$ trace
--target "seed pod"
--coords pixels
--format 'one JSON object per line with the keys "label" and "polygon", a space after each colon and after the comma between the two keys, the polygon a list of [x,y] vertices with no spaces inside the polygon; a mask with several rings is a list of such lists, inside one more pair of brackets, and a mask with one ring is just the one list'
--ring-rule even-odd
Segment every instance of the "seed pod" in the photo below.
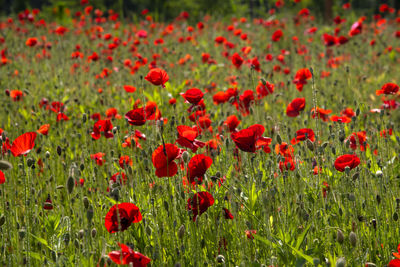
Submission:
{"label": "seed pod", "polygon": [[63,236],[63,240],[66,246],[67,245],[68,245],[70,240],[70,236],[69,233],[65,233]]}
{"label": "seed pod", "polygon": [[349,240],[351,245],[354,247],[356,246],[357,242],[357,237],[356,233],[355,233],[352,231],[349,236]]}
{"label": "seed pod", "polygon": [[217,263],[224,263],[225,261],[225,259],[223,255],[218,255],[216,258]]}
{"label": "seed pod", "polygon": [[336,267],[345,267],[346,265],[346,261],[344,257],[342,257],[338,259],[336,263]]}
{"label": "seed pod", "polygon": [[83,198],[83,201],[85,209],[88,209],[89,205],[89,201],[87,197],[85,195]]}
{"label": "seed pod", "polygon": [[87,211],[87,215],[86,213],[88,221],[91,222],[93,218],[94,213],[93,211],[93,207],[90,206],[88,210]]}
{"label": "seed pod", "polygon": [[85,113],[83,113],[82,117],[82,121],[84,124],[87,120],[87,114]]}
{"label": "seed pod", "polygon": [[344,236],[343,232],[339,229],[338,228],[336,238],[338,243],[342,244],[344,241]]}
{"label": "seed pod", "polygon": [[27,161],[27,166],[30,167],[36,162],[31,158],[28,158]]}
{"label": "seed pod", "polygon": [[281,145],[282,141],[280,134],[277,134],[276,139],[279,145],[280,143]]}
{"label": "seed pod", "polygon": [[45,156],[47,159],[50,158],[50,154],[51,155],[49,151],[46,151],[45,154]]}
{"label": "seed pod", "polygon": [[85,233],[83,229],[82,229],[78,231],[78,238],[81,239],[84,237],[84,233]]}
{"label": "seed pod", "polygon": [[182,224],[179,229],[178,232],[178,236],[181,240],[184,236],[185,232],[185,226],[186,225]]}
{"label": "seed pod", "polygon": [[190,156],[188,152],[186,151],[185,150],[182,154],[182,158],[185,163],[187,164],[189,162],[190,158]]}
{"label": "seed pod", "polygon": [[5,221],[5,217],[6,216],[2,215],[0,217],[0,227],[4,225]]}
{"label": "seed pod", "polygon": [[94,228],[91,230],[91,234],[92,238],[95,238],[97,234],[97,230],[98,229]]}
{"label": "seed pod", "polygon": [[0,160],[0,170],[5,170],[12,169],[13,167],[11,163],[7,161],[3,160]]}
{"label": "seed pod", "polygon": [[67,190],[70,195],[73,191],[75,185],[75,181],[73,177],[71,176],[70,176],[67,181]]}

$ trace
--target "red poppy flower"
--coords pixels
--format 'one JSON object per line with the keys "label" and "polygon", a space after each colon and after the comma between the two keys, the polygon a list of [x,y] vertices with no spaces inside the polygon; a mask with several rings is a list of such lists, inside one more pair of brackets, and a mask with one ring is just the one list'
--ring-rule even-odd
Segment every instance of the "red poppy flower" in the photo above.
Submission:
{"label": "red poppy flower", "polygon": [[5,180],[5,175],[4,174],[0,169],[0,184],[4,184],[6,179]]}
{"label": "red poppy flower", "polygon": [[203,181],[204,175],[208,168],[212,165],[213,161],[212,158],[209,157],[203,154],[198,154],[191,158],[191,159],[188,164],[187,171],[187,179],[188,179],[190,183],[195,183],[195,178],[199,179],[198,180],[198,184],[199,184]]}
{"label": "red poppy flower", "polygon": [[208,208],[214,204],[214,200],[213,196],[209,193],[205,191],[201,192],[195,193],[193,197],[188,199],[187,204],[187,209],[193,212],[193,221],[195,221],[198,215],[200,215],[204,213]]}
{"label": "red poppy flower", "polygon": [[145,115],[146,120],[158,120],[162,119],[160,110],[159,110],[157,105],[156,102],[152,101],[148,101],[146,104],[145,109]]}
{"label": "red poppy flower", "polygon": [[104,164],[105,160],[103,158],[105,155],[105,153],[99,152],[95,154],[91,154],[91,159],[95,160],[97,165],[102,166]]}
{"label": "red poppy flower", "polygon": [[311,112],[312,118],[315,118],[317,116],[316,113],[318,114],[318,118],[319,118],[326,122],[327,121],[329,120],[329,115],[332,111],[331,110],[327,110],[317,107],[316,108],[317,112],[315,112],[315,108],[312,108]]}
{"label": "red poppy flower", "polygon": [[237,127],[240,123],[241,121],[235,116],[237,115],[230,115],[232,116],[228,116],[224,123],[228,128],[230,132],[235,132]]}
{"label": "red poppy flower", "polygon": [[142,216],[139,209],[135,204],[131,203],[122,203],[113,205],[106,215],[105,220],[105,227],[109,233],[113,233],[126,230],[132,223],[137,223],[142,220]]}
{"label": "red poppy flower", "polygon": [[362,131],[360,132],[351,133],[353,134],[345,140],[345,142],[349,141],[350,142],[350,146],[352,150],[356,150],[357,148],[357,139],[360,146],[360,150],[363,151],[369,146],[368,144],[364,145],[365,144],[367,140],[366,131]]}
{"label": "red poppy flower", "polygon": [[271,36],[272,41],[277,42],[280,40],[283,35],[283,31],[280,29],[277,30],[273,33],[272,38]]}
{"label": "red poppy flower", "polygon": [[106,139],[107,138],[113,138],[114,136],[112,132],[113,126],[110,120],[108,119],[104,120],[99,120],[95,123],[93,127],[93,131],[91,134],[91,135],[94,140],[98,140],[101,136],[101,133],[103,133]]}
{"label": "red poppy flower", "polygon": [[307,139],[311,140],[313,143],[315,139],[315,135],[312,129],[306,128],[304,128],[297,131],[296,132],[296,137],[291,140],[291,144],[295,145],[296,144]]}
{"label": "red poppy flower", "polygon": [[264,126],[263,126],[259,124],[255,124],[245,129],[241,130],[240,131],[231,133],[231,138],[235,143],[237,147],[243,151],[248,152],[255,152],[257,148],[256,145],[257,141],[261,138],[265,130]]}
{"label": "red poppy flower", "polygon": [[287,116],[292,117],[297,117],[300,113],[300,111],[303,111],[305,107],[305,98],[295,98],[287,107],[286,112]]}
{"label": "red poppy flower", "polygon": [[328,47],[336,45],[337,41],[337,38],[334,36],[324,33],[322,37],[323,37],[324,41],[324,45]]}
{"label": "red poppy flower", "polygon": [[37,38],[33,37],[32,38],[28,38],[26,41],[26,45],[32,47],[36,45],[38,41]]}
{"label": "red poppy flower", "polygon": [[136,91],[136,87],[128,85],[124,85],[123,87],[126,92],[131,93],[135,92]]}
{"label": "red poppy flower", "polygon": [[362,31],[362,22],[358,21],[356,22],[352,25],[350,30],[349,32],[349,36],[353,37],[354,36],[360,34]]}
{"label": "red poppy flower", "polygon": [[285,157],[285,161],[280,161],[279,164],[279,168],[281,171],[282,173],[284,170],[288,170],[292,171],[295,170],[295,163],[292,157]]}
{"label": "red poppy flower", "polygon": [[53,210],[54,207],[53,206],[52,201],[50,197],[50,196],[49,194],[45,202],[44,203],[43,208],[46,210]]}
{"label": "red poppy flower", "polygon": [[23,96],[23,92],[19,90],[11,90],[10,92],[10,96],[13,101],[17,101],[21,100]]}
{"label": "red poppy flower", "polygon": [[119,160],[119,164],[121,168],[124,168],[129,165],[130,166],[134,165],[133,164],[133,161],[131,160],[129,156],[125,155],[123,156],[121,156]]}
{"label": "red poppy flower", "polygon": [[254,234],[258,233],[257,232],[257,230],[245,230],[245,233],[248,239],[254,239],[253,233]]}
{"label": "red poppy flower", "polygon": [[197,105],[202,99],[204,95],[204,94],[200,89],[196,88],[190,88],[192,89],[188,89],[185,93],[181,93],[182,97],[188,102],[194,105]]}
{"label": "red poppy flower", "polygon": [[17,157],[18,156],[25,155],[31,151],[35,145],[34,142],[37,136],[37,132],[29,132],[23,134],[15,139],[10,148],[11,152],[12,152],[13,156]]}
{"label": "red poppy flower", "polygon": [[400,259],[394,259],[390,261],[388,265],[388,267],[400,267]]}
{"label": "red poppy flower", "polygon": [[351,118],[350,118],[346,116],[340,116],[342,117],[335,115],[334,115],[330,117],[330,120],[333,121],[343,123],[350,123],[352,121]]}
{"label": "red poppy flower", "polygon": [[47,135],[50,127],[50,124],[45,124],[41,126],[37,131],[37,133],[39,133],[43,135]]}
{"label": "red poppy flower", "polygon": [[118,172],[116,173],[110,177],[110,182],[115,183],[125,184],[127,180],[127,177],[125,173],[123,172]]}
{"label": "red poppy flower", "polygon": [[127,120],[130,125],[140,126],[145,124],[146,123],[145,110],[144,108],[137,108],[127,112],[125,115],[125,119]]}
{"label": "red poppy flower", "polygon": [[346,109],[342,110],[340,114],[343,116],[345,116],[351,118],[357,115],[355,113],[351,108],[344,108]]}
{"label": "red poppy flower", "polygon": [[226,219],[230,219],[233,220],[234,218],[234,217],[230,211],[228,209],[224,208],[223,209],[224,218]]}
{"label": "red poppy flower", "polygon": [[296,86],[297,90],[301,92],[303,88],[304,85],[307,84],[307,80],[312,78],[312,76],[311,72],[308,68],[305,68],[298,70],[294,78],[293,83],[297,85]]}
{"label": "red poppy flower", "polygon": [[344,154],[346,155],[339,156],[335,161],[334,165],[337,170],[341,172],[344,172],[346,167],[348,167],[351,169],[355,168],[356,167],[360,164],[360,159],[356,156],[358,155],[350,154]]}
{"label": "red poppy flower", "polygon": [[243,59],[238,53],[234,53],[232,56],[232,63],[236,68],[240,68],[244,60]]}
{"label": "red poppy flower", "polygon": [[165,144],[165,146],[161,145],[153,152],[152,157],[152,161],[153,165],[156,169],[156,177],[171,177],[175,175],[178,171],[178,167],[174,160],[181,157],[182,150],[177,147],[176,145],[172,144]]}
{"label": "red poppy flower", "polygon": [[391,83],[387,83],[383,85],[381,89],[376,91],[376,95],[379,95],[384,94],[388,95],[392,94],[392,95],[396,94],[399,90],[399,86],[397,84]]}
{"label": "red poppy flower", "polygon": [[110,119],[114,118],[116,119],[120,119],[121,117],[122,116],[118,114],[118,110],[115,108],[110,108],[108,109],[107,109],[105,113],[107,118]]}
{"label": "red poppy flower", "polygon": [[199,147],[201,147],[200,148],[205,146],[205,143],[196,139],[199,133],[197,126],[193,128],[185,125],[179,125],[181,126],[177,126],[178,135],[178,139],[175,141],[182,146],[190,149],[194,152],[196,152]]}
{"label": "red poppy flower", "polygon": [[146,267],[151,261],[151,259],[138,252],[134,251],[129,247],[126,245],[119,243],[117,244],[121,247],[121,251],[113,251],[108,254],[108,255],[113,262],[119,265],[131,265],[135,267]]}
{"label": "red poppy flower", "polygon": [[155,68],[151,69],[145,78],[148,81],[157,86],[161,85],[161,86],[165,87],[165,83],[169,80],[169,77],[166,71],[163,70],[158,68]]}
{"label": "red poppy flower", "polygon": [[243,116],[250,114],[250,106],[254,101],[255,97],[254,96],[254,92],[251,90],[245,90],[242,95],[239,96],[239,101],[236,105],[237,109],[241,112]]}
{"label": "red poppy flower", "polygon": [[289,145],[285,142],[280,143],[282,144],[276,144],[275,146],[275,150],[276,154],[279,154],[285,157],[293,157],[294,153],[294,149],[292,145]]}
{"label": "red poppy flower", "polygon": [[259,81],[259,83],[256,88],[257,96],[258,99],[261,99],[266,96],[273,93],[275,85],[270,83],[267,81],[266,80],[264,85],[263,82]]}
{"label": "red poppy flower", "polygon": [[66,121],[70,120],[68,116],[65,114],[60,112],[60,113],[57,114],[56,122],[57,120],[57,122],[62,121],[60,120]]}

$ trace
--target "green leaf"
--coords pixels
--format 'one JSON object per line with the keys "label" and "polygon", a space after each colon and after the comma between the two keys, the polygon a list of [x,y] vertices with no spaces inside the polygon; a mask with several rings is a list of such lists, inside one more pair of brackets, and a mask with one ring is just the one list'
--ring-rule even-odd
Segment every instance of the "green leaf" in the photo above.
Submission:
{"label": "green leaf", "polygon": [[46,240],[40,237],[36,236],[31,233],[30,232],[31,236],[32,236],[39,242],[45,246],[49,249],[52,250],[52,249],[48,244]]}

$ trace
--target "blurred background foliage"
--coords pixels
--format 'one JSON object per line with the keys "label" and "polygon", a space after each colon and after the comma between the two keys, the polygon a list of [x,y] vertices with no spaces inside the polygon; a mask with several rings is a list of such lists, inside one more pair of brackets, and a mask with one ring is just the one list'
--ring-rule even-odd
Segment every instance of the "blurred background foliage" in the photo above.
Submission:
{"label": "blurred background foliage", "polygon": [[[200,20],[204,15],[209,14],[221,19],[234,16],[257,17],[263,17],[268,16],[268,11],[275,7],[276,0],[90,0],[89,3],[96,8],[103,10],[112,9],[124,17],[133,19],[137,18],[142,10],[147,9],[156,21],[166,21],[174,19],[183,11],[187,11],[190,15],[189,20],[196,21]],[[294,0],[283,0],[284,4],[284,10],[303,8],[308,8],[318,17],[325,19],[329,19],[335,14],[341,10],[341,6],[345,3],[350,2],[354,11],[366,15],[378,13],[379,4],[386,3],[395,8],[400,10],[400,0],[303,0],[299,3],[295,5]],[[26,9],[38,8],[47,15],[54,15],[54,10],[63,10],[67,9],[74,10],[80,6],[80,0],[0,0],[0,15],[7,15],[20,12]]]}

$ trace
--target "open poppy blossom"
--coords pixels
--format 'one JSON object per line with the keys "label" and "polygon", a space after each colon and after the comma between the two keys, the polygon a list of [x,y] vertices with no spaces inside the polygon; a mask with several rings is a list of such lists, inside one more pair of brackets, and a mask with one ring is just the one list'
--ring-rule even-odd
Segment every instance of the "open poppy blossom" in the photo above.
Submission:
{"label": "open poppy blossom", "polygon": [[50,127],[50,124],[46,124],[42,125],[36,132],[39,133],[43,135],[47,135]]}
{"label": "open poppy blossom", "polygon": [[104,164],[105,160],[103,158],[105,155],[105,153],[99,152],[95,154],[91,154],[91,159],[95,160],[96,164],[100,166],[102,166]]}
{"label": "open poppy blossom", "polygon": [[93,127],[93,131],[91,134],[91,135],[94,140],[98,140],[101,136],[101,133],[103,133],[105,138],[113,138],[114,136],[112,132],[113,126],[109,118],[105,120],[99,120],[95,123]]}
{"label": "open poppy blossom", "polygon": [[388,267],[400,267],[400,259],[395,259],[391,260],[387,266]]}
{"label": "open poppy blossom", "polygon": [[264,126],[263,126],[259,124],[255,124],[245,129],[241,130],[240,131],[231,133],[231,138],[239,149],[246,152],[254,152],[260,147],[257,147],[257,142],[262,136],[265,130]]}
{"label": "open poppy blossom", "polygon": [[154,68],[152,69],[151,69],[145,78],[148,81],[154,85],[158,86],[161,85],[161,86],[165,87],[165,83],[169,80],[169,77],[166,71],[163,70],[158,68]]}
{"label": "open poppy blossom", "polygon": [[46,201],[44,203],[43,208],[46,210],[52,210],[54,208],[53,205],[52,201],[50,197],[50,195],[48,195]]}
{"label": "open poppy blossom", "polygon": [[187,179],[188,179],[190,183],[195,183],[195,179],[196,177],[199,185],[203,180],[204,176],[204,175],[208,168],[212,165],[213,161],[212,158],[209,157],[203,154],[198,154],[191,158],[191,159],[188,164],[187,171]]}
{"label": "open poppy blossom", "polygon": [[360,164],[360,160],[357,155],[351,154],[344,154],[346,155],[339,156],[335,161],[334,165],[336,169],[340,172],[344,172],[346,167],[349,167],[350,169],[350,170],[355,168],[356,167]]}
{"label": "open poppy blossom", "polygon": [[151,259],[138,252],[132,250],[131,248],[124,244],[118,243],[121,249],[120,251],[111,251],[108,255],[113,262],[119,265],[131,265],[135,267],[146,267],[151,261]]}
{"label": "open poppy blossom", "polygon": [[304,85],[307,84],[307,80],[312,78],[312,76],[311,72],[308,68],[305,68],[298,70],[294,78],[293,83],[297,85],[296,86],[297,90],[301,92],[303,88]]}
{"label": "open poppy blossom", "polygon": [[240,68],[242,64],[244,61],[242,57],[237,53],[234,53],[232,56],[232,63],[236,68]]}
{"label": "open poppy blossom", "polygon": [[241,122],[237,117],[236,115],[230,115],[232,116],[228,116],[224,123],[228,128],[230,132],[235,132],[237,127],[240,123]]}
{"label": "open poppy blossom", "polygon": [[178,144],[182,146],[190,149],[194,152],[196,152],[198,148],[204,147],[205,143],[201,141],[196,139],[199,133],[199,131],[197,127],[191,127],[184,125],[181,125],[177,126],[178,135],[178,139],[176,141]]}
{"label": "open poppy blossom", "polygon": [[300,113],[300,112],[304,110],[305,106],[305,98],[295,98],[287,107],[286,112],[287,116],[292,117],[297,117]]}
{"label": "open poppy blossom", "polygon": [[273,40],[271,41],[278,42],[280,40],[283,35],[283,31],[280,29],[277,30],[273,33],[271,39]]}
{"label": "open poppy blossom", "polygon": [[22,91],[18,90],[11,90],[10,92],[10,96],[11,98],[14,102],[19,101],[22,99],[23,95],[24,95]]}
{"label": "open poppy blossom", "polygon": [[132,160],[129,156],[125,155],[123,156],[121,156],[119,160],[119,164],[121,168],[125,168],[127,166],[131,166],[133,165],[133,161]]}
{"label": "open poppy blossom", "polygon": [[275,146],[275,150],[276,154],[279,154],[285,157],[293,157],[294,155],[294,150],[293,146],[286,143],[287,142],[283,142],[280,144],[276,144]]}
{"label": "open poppy blossom", "polygon": [[227,219],[233,220],[234,218],[234,217],[230,211],[226,208],[223,208],[223,210],[224,218]]}
{"label": "open poppy blossom", "polygon": [[360,146],[360,150],[363,151],[365,151],[366,147],[370,146],[366,143],[367,141],[367,133],[366,131],[362,131],[360,132],[352,133],[348,138],[344,140],[345,142],[349,141],[350,143],[350,148],[354,150],[358,149],[357,148],[357,141]]}
{"label": "open poppy blossom", "polygon": [[157,177],[171,177],[175,175],[178,171],[178,167],[174,160],[180,158],[183,151],[173,144],[165,144],[165,146],[161,145],[153,152],[152,157],[152,161],[153,165],[156,169],[155,173]]}
{"label": "open poppy blossom", "polygon": [[259,81],[259,83],[256,88],[257,96],[258,99],[261,99],[266,96],[273,93],[274,91],[275,85],[270,83],[267,81],[265,81],[265,85],[262,81]]}
{"label": "open poppy blossom", "polygon": [[296,137],[291,140],[291,144],[295,145],[296,144],[307,139],[308,139],[313,142],[315,141],[315,135],[312,129],[306,128],[304,128],[297,131],[296,132]]}
{"label": "open poppy blossom", "polygon": [[6,180],[5,177],[4,173],[0,170],[0,184],[4,184]]}
{"label": "open poppy blossom", "polygon": [[125,173],[123,172],[118,172],[116,173],[110,177],[110,183],[117,183],[117,182],[121,184],[125,184],[127,180],[127,177]]}
{"label": "open poppy blossom", "polygon": [[329,120],[329,115],[332,111],[331,110],[327,110],[317,107],[316,108],[316,113],[314,108],[311,109],[311,114],[312,118],[315,118],[316,116],[326,122]]}
{"label": "open poppy blossom", "polygon": [[11,151],[14,157],[15,157],[28,154],[33,148],[35,144],[34,143],[35,140],[37,136],[37,132],[29,132],[23,134],[15,139],[12,144],[10,148]]}
{"label": "open poppy blossom", "polygon": [[387,83],[383,85],[381,89],[376,91],[376,95],[379,95],[383,94],[388,95],[392,95],[396,94],[399,90],[399,86],[397,84],[391,83]]}
{"label": "open poppy blossom", "polygon": [[334,115],[330,117],[330,120],[335,122],[344,123],[350,123],[352,121],[351,118],[350,118],[346,116],[340,116]]}
{"label": "open poppy blossom", "polygon": [[181,96],[189,103],[193,105],[197,105],[202,99],[204,95],[204,94],[200,89],[196,88],[190,88],[192,89],[188,89],[185,93],[181,93]]}
{"label": "open poppy blossom", "polygon": [[109,233],[113,233],[126,230],[132,223],[137,223],[142,220],[142,216],[139,209],[134,203],[124,203],[116,204],[112,206],[106,215],[105,220],[105,227]]}
{"label": "open poppy blossom", "polygon": [[285,157],[285,159],[284,161],[280,161],[279,164],[279,168],[281,171],[282,173],[284,170],[288,170],[292,171],[295,170],[295,162],[292,157]]}
{"label": "open poppy blossom", "polygon": [[246,116],[250,114],[250,105],[255,102],[253,101],[255,100],[254,93],[252,90],[245,90],[239,97],[239,101],[236,103],[232,103],[236,106],[237,110],[239,110],[243,116]]}
{"label": "open poppy blossom", "polygon": [[214,200],[213,196],[209,193],[205,191],[201,192],[195,193],[193,197],[188,199],[187,204],[187,209],[191,211],[193,215],[192,220],[195,221],[197,217],[198,216],[202,214],[210,207],[214,204]]}
{"label": "open poppy blossom", "polygon": [[123,87],[126,92],[130,93],[134,93],[136,91],[136,87],[129,85],[124,85]]}
{"label": "open poppy blossom", "polygon": [[115,108],[110,108],[108,109],[107,109],[105,113],[107,118],[110,119],[120,119],[122,118],[121,115],[118,114],[118,110]]}
{"label": "open poppy blossom", "polygon": [[146,123],[145,110],[144,108],[139,108],[131,110],[125,114],[125,118],[128,122],[131,125],[140,126],[145,124]]}

